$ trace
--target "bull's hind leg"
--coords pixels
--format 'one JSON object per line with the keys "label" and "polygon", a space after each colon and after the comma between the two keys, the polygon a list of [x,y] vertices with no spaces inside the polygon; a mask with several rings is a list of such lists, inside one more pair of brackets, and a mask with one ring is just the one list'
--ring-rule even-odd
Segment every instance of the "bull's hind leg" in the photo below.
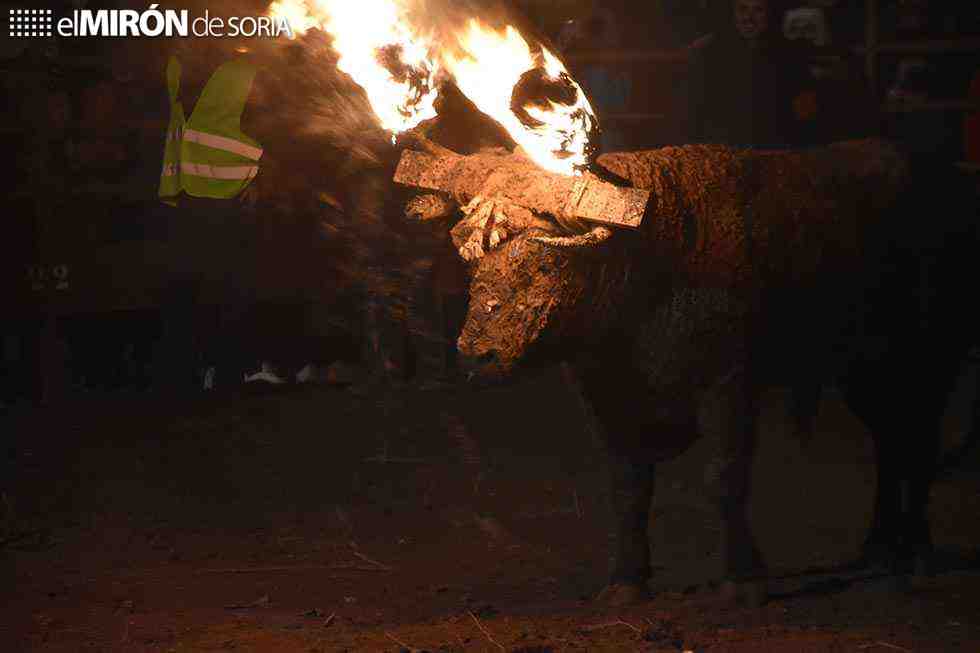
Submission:
{"label": "bull's hind leg", "polygon": [[938,472],[941,443],[941,421],[946,408],[948,397],[954,389],[960,371],[958,351],[950,355],[945,357],[936,355],[931,371],[924,364],[912,369],[929,370],[929,373],[918,372],[930,382],[914,389],[916,403],[912,414],[903,431],[891,436],[902,441],[896,443],[900,453],[897,460],[904,483],[903,500],[900,527],[900,552],[901,570],[919,575],[931,575],[933,571],[934,551],[927,511],[932,487]]}
{"label": "bull's hind leg", "polygon": [[893,443],[881,441],[881,435],[876,430],[873,437],[876,451],[876,490],[871,528],[862,545],[859,560],[860,566],[873,567],[881,566],[889,570],[895,569],[898,561],[899,537],[898,527],[901,510],[902,496],[901,479],[898,474],[899,468],[896,448]]}
{"label": "bull's hind leg", "polygon": [[654,484],[654,465],[638,461],[622,455],[612,454],[609,459],[610,503],[612,522],[611,538],[610,581],[600,594],[597,600],[610,605],[628,604],[643,600],[649,596],[647,584],[651,575],[648,529],[650,510]]}
{"label": "bull's hind leg", "polygon": [[901,483],[898,447],[900,443],[895,441],[895,433],[902,431],[898,412],[883,402],[894,395],[884,385],[884,379],[860,368],[843,381],[844,397],[849,408],[867,427],[871,434],[875,451],[876,477],[874,508],[871,526],[862,546],[857,563],[860,567],[882,567],[893,570],[897,563],[899,534],[898,529],[901,510]]}
{"label": "bull's hind leg", "polygon": [[861,566],[880,568],[892,573],[929,572],[933,550],[927,514],[930,489],[935,476],[935,465],[940,443],[938,418],[934,415],[905,415],[907,423],[900,425],[894,419],[886,425],[879,423],[868,423],[875,443],[877,468],[877,484],[872,527],[862,547],[859,562]]}
{"label": "bull's hind leg", "polygon": [[906,492],[902,529],[902,546],[901,553],[908,570],[917,575],[933,575],[934,548],[927,513],[931,487],[935,479],[941,442],[938,418],[923,423],[921,437],[907,451],[904,463],[908,484]]}
{"label": "bull's hind leg", "polygon": [[862,566],[883,567],[890,572],[903,574],[913,571],[928,571],[932,555],[932,544],[927,514],[930,489],[935,477],[940,441],[940,424],[947,397],[955,381],[956,367],[910,365],[921,377],[929,380],[928,387],[908,382],[908,375],[895,373],[902,366],[894,363],[862,376],[851,374],[845,394],[848,405],[870,430],[875,445],[877,469],[877,485],[872,526],[863,546],[859,562]]}
{"label": "bull's hind leg", "polygon": [[[910,440],[910,446],[904,448],[905,455],[903,464],[908,484],[902,524],[903,553],[915,575],[932,575],[934,571],[935,555],[928,515],[928,507],[932,486],[940,470],[941,424],[949,398],[955,389],[960,376],[963,356],[969,340],[958,342],[951,337],[947,347],[941,351],[930,351],[931,357],[912,369],[918,370],[918,377],[928,380],[916,389],[919,405],[917,431]],[[972,428],[978,429],[976,418],[980,416],[980,400],[977,400]],[[921,373],[929,362],[933,367],[928,374]]]}

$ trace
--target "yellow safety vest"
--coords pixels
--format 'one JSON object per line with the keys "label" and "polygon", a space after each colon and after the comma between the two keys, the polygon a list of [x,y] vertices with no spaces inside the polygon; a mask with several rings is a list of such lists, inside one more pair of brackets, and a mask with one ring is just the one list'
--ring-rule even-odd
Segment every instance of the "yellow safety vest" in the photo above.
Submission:
{"label": "yellow safety vest", "polygon": [[[176,91],[171,94],[172,114],[168,136],[179,131],[179,137],[168,141],[165,151],[160,194],[164,201],[182,191],[192,196],[219,199],[232,199],[242,192],[258,173],[258,162],[264,152],[259,143],[241,131],[240,122],[256,71],[254,67],[240,60],[233,60],[222,65],[214,73],[204,88],[189,120],[184,123],[182,106],[175,99]],[[168,67],[168,87],[179,86],[179,63],[172,57]],[[171,69],[176,69],[176,82],[171,84]],[[171,143],[177,146],[171,150]]]}
{"label": "yellow safety vest", "polygon": [[185,116],[182,104],[178,99],[178,95],[181,73],[181,66],[176,58],[171,57],[166,70],[166,74],[170,103],[170,119],[166,136],[163,157],[163,166],[160,179],[158,194],[162,201],[168,204],[176,205],[177,196],[181,193],[180,161],[180,145],[181,137],[185,124]]}

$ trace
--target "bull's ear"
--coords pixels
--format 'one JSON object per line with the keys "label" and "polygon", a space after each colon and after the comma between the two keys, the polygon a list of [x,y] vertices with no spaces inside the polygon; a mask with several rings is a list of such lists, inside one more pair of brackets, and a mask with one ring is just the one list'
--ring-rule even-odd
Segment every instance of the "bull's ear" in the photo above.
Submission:
{"label": "bull's ear", "polygon": [[529,240],[543,244],[550,247],[561,248],[589,248],[596,247],[606,241],[611,237],[613,232],[608,227],[598,226],[588,232],[572,236],[560,236],[556,237],[548,236],[532,236]]}
{"label": "bull's ear", "polygon": [[447,219],[453,216],[459,207],[457,203],[443,194],[431,193],[414,196],[407,204],[404,212],[406,217],[413,221],[424,222],[433,222]]}
{"label": "bull's ear", "polygon": [[466,242],[468,242],[475,230],[475,226],[471,223],[465,220],[456,223],[449,231],[452,242],[457,249],[461,248]]}

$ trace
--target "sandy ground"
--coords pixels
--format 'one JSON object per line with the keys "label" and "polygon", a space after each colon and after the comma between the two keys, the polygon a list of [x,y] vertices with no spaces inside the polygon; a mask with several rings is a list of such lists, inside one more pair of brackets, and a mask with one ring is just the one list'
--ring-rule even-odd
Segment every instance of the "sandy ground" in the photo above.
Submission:
{"label": "sandy ground", "polygon": [[[703,491],[715,442],[705,440],[660,470],[652,520],[656,596],[648,603],[612,612],[589,601],[602,584],[607,562],[604,457],[585,428],[577,402],[552,369],[512,386],[481,391],[445,386],[389,388],[292,388],[177,399],[138,395],[90,396],[48,408],[11,408],[2,417],[4,517],[0,555],[0,651],[680,651],[980,651],[980,456],[935,486],[931,517],[943,563],[937,576],[904,585],[890,578],[838,568],[855,554],[869,519],[874,468],[867,434],[831,392],[823,401],[816,438],[805,447],[788,438],[780,391],[768,395],[750,515],[775,575],[772,600],[761,609],[731,607],[717,601],[719,519]],[[964,403],[973,387],[967,382],[952,403],[944,428],[951,443],[963,429]]]}

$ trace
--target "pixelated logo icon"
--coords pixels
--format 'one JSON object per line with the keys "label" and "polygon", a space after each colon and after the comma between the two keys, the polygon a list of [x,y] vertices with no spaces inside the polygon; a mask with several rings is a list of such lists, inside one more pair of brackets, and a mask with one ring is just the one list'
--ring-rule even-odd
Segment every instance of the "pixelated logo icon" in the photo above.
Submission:
{"label": "pixelated logo icon", "polygon": [[52,37],[54,32],[54,22],[53,9],[8,9],[9,36],[14,38],[33,37]]}

